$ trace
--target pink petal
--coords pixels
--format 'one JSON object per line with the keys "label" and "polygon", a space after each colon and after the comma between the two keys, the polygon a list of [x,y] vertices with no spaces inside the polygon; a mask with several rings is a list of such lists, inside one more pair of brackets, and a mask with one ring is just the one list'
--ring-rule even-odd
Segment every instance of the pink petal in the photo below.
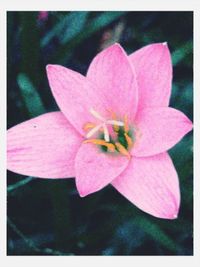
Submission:
{"label": "pink petal", "polygon": [[177,218],[180,202],[180,195],[178,177],[172,161],[167,153],[163,153],[155,156],[144,158],[135,158],[133,157],[127,169],[117,178],[111,183],[118,191],[139,208],[144,211],[154,216],[161,218],[169,219],[173,219]]}
{"label": "pink petal", "polygon": [[97,191],[101,189],[107,185],[125,169],[129,161],[127,157],[115,155],[111,155],[105,152],[101,152],[99,147],[98,147],[93,144],[82,144],[77,154],[75,162],[76,179],[76,183],[79,193],[82,197]]}
{"label": "pink petal", "polygon": [[131,118],[134,118],[137,108],[138,93],[135,73],[132,65],[130,62],[128,57],[122,47],[119,44],[115,44],[104,50],[95,57],[90,65],[87,73],[87,77],[95,84],[96,84],[101,91],[105,96],[105,104],[107,109],[111,110],[115,112],[120,116],[124,116],[125,114],[130,115]]}
{"label": "pink petal", "polygon": [[155,44],[152,44],[144,47],[138,50],[129,56],[130,59],[135,69],[137,75],[138,87],[139,88],[138,95],[139,93],[138,110],[145,107],[164,106],[168,106],[171,92],[172,72],[172,66],[170,54],[168,47],[166,43],[159,43]]}
{"label": "pink petal", "polygon": [[55,99],[62,112],[63,112],[71,124],[83,135],[85,134],[83,127],[85,123],[93,121],[94,119],[90,112],[90,109],[94,109],[101,114],[104,115],[105,110],[103,104],[101,93],[93,84],[80,74],[74,71],[59,65],[47,65],[47,73],[49,81],[50,86]]}
{"label": "pink petal", "polygon": [[8,130],[7,139],[7,161],[8,169],[19,174],[27,175],[44,178],[60,178],[75,177],[74,160],[82,139],[69,123],[61,112],[51,112],[27,121],[16,126]]}
{"label": "pink petal", "polygon": [[181,140],[185,134],[192,130],[192,122],[181,112],[175,109],[167,107],[161,108],[146,108],[138,112],[135,121],[135,125],[138,130],[138,134],[136,134],[136,141],[134,146],[132,150],[132,154],[139,157],[149,156],[163,152],[168,150]]}

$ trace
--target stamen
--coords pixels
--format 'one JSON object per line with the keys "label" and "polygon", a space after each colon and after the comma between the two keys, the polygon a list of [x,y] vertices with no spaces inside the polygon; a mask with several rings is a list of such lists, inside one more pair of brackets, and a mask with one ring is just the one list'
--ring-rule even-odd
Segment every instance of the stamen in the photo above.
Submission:
{"label": "stamen", "polygon": [[107,124],[103,124],[104,136],[105,141],[108,142],[110,141],[108,129],[106,125]]}
{"label": "stamen", "polygon": [[[111,115],[111,116],[114,122],[117,118],[116,113],[112,111],[110,111]],[[119,125],[113,124],[113,128],[115,132],[118,132],[119,130]]]}
{"label": "stamen", "polygon": [[130,148],[133,144],[133,142],[130,136],[126,133],[124,133],[124,135],[126,139],[127,145],[128,143],[128,148]]}
{"label": "stamen", "polygon": [[[109,124],[114,125],[114,127],[117,126],[124,126],[124,123],[120,121],[114,120],[107,120],[106,123]],[[120,128],[118,127],[117,127],[118,129]]]}
{"label": "stamen", "polygon": [[96,118],[104,122],[105,120],[105,118],[103,117],[97,112],[92,108],[91,107],[90,112],[95,118]]}
{"label": "stamen", "polygon": [[[86,138],[89,138],[82,143],[91,143],[97,145],[103,146],[102,150],[111,152],[115,152],[115,151],[122,154],[122,155],[126,156],[130,159],[131,156],[128,150],[134,145],[132,144],[134,144],[129,132],[128,116],[126,114],[124,117],[123,121],[117,120],[117,118],[116,113],[113,112],[108,110],[111,114],[111,119],[106,119],[102,116],[96,111],[92,108],[91,107],[90,112],[98,121],[99,119],[99,124],[98,124],[91,122],[86,123],[83,127],[84,130],[89,132],[86,132]],[[103,136],[104,140],[102,139],[90,139],[94,134],[98,134],[99,131],[103,132]],[[113,130],[111,134],[112,138],[112,142],[110,144],[110,139],[111,139],[109,131],[110,129],[109,125],[112,125]],[[104,148],[105,146],[106,150]]]}
{"label": "stamen", "polygon": [[126,156],[130,159],[130,155],[126,148],[121,144],[118,142],[115,143],[115,144],[117,148],[120,153]]}
{"label": "stamen", "polygon": [[98,125],[92,129],[87,133],[86,137],[89,138],[95,134],[101,127],[102,129],[102,126],[104,125],[100,124]]}
{"label": "stamen", "polygon": [[106,141],[99,139],[89,139],[82,142],[85,143],[92,143],[98,145],[106,146],[109,150],[110,152],[114,152],[115,150],[115,146],[113,144],[109,143],[106,142]]}
{"label": "stamen", "polygon": [[129,130],[128,122],[128,118],[126,114],[124,117],[124,130],[127,134]]}
{"label": "stamen", "polygon": [[86,132],[88,129],[91,129],[95,127],[96,125],[96,124],[88,122],[89,123],[86,123],[83,127],[83,128]]}

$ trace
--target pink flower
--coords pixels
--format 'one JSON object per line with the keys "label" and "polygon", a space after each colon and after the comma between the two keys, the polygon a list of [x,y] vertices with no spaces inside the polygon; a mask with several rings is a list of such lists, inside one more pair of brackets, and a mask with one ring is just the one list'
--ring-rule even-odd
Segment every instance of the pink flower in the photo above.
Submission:
{"label": "pink flower", "polygon": [[48,80],[54,97],[61,111],[48,113],[20,124],[8,130],[8,169],[21,174],[47,178],[57,178],[76,177],[76,185],[79,193],[82,197],[100,190],[110,183],[123,195],[140,209],[154,216],[169,219],[177,218],[180,202],[180,195],[178,177],[171,159],[166,151],[175,145],[187,133],[192,130],[192,123],[183,113],[168,106],[171,92],[172,68],[169,50],[166,43],[150,44],[128,56],[119,44],[114,44],[97,55],[90,65],[86,77],[70,69],[57,65],[47,65]]}
{"label": "pink flower", "polygon": [[38,15],[38,19],[39,21],[43,21],[47,20],[49,13],[48,15],[48,11],[40,11]]}

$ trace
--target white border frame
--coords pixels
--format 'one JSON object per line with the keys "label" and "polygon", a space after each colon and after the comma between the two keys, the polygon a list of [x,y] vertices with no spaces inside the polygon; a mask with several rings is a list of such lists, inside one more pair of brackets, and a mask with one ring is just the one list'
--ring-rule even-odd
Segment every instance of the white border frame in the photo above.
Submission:
{"label": "white border frame", "polygon": [[[200,106],[197,102],[197,99],[200,99],[200,12],[200,3],[196,0],[175,0],[171,1],[153,0],[94,0],[90,1],[86,0],[57,0],[51,2],[47,0],[35,0],[31,2],[23,0],[1,0],[0,5],[0,79],[1,83],[0,98],[0,120],[1,148],[0,153],[1,157],[0,164],[0,238],[0,258],[1,266],[25,266],[31,267],[37,264],[41,265],[48,264],[49,267],[57,265],[62,266],[69,264],[70,267],[82,265],[92,266],[113,265],[125,266],[129,264],[135,264],[135,266],[166,266],[170,265],[173,266],[177,265],[186,266],[198,266],[197,262],[200,262],[200,218],[199,214],[200,208],[200,195],[199,191],[200,187],[200,166],[197,154],[200,148],[200,115]],[[24,10],[31,11],[51,10],[58,11],[86,10],[99,11],[103,10],[138,11],[194,11],[194,129],[195,127],[194,136],[194,203],[194,256],[113,256],[109,257],[99,256],[64,256],[60,257],[48,256],[6,256],[6,165],[6,155],[5,151],[6,143],[6,56],[6,11],[22,11]]]}

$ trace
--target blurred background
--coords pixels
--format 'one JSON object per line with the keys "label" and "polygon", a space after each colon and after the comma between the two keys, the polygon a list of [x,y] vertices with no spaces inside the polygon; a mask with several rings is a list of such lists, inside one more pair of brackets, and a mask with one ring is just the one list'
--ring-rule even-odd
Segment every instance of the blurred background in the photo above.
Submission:
{"label": "blurred background", "polygon": [[[7,255],[193,255],[193,169],[192,132],[169,151],[179,175],[182,201],[178,219],[172,221],[155,218],[139,210],[110,186],[96,193],[84,198],[80,198],[76,189],[74,179],[52,180],[27,177],[8,172],[7,207],[8,222],[7,235]],[[114,42],[120,42],[128,54],[150,43],[167,41],[172,55],[174,76],[170,106],[183,111],[192,121],[193,117],[193,12],[46,12],[7,12],[7,124],[8,128],[28,119],[49,111],[59,110],[49,89],[45,68],[47,64],[61,64],[85,75],[92,58],[100,51]]]}

